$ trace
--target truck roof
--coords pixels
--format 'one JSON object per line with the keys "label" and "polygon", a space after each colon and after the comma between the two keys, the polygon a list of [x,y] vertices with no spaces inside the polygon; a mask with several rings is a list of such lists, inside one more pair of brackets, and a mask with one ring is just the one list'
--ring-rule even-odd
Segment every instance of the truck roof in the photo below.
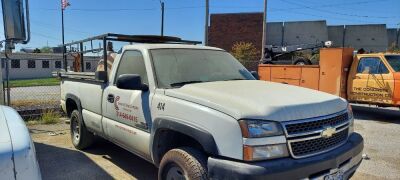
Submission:
{"label": "truck roof", "polygon": [[374,56],[379,56],[384,55],[382,56],[391,55],[400,56],[400,54],[388,52],[380,52],[378,53],[373,53],[361,54],[357,54],[357,56],[363,56],[367,57]]}
{"label": "truck roof", "polygon": [[200,49],[217,50],[224,51],[224,50],[219,48],[207,46],[199,45],[181,44],[174,44],[162,43],[158,44],[148,43],[137,43],[139,44],[127,45],[122,48],[127,49]]}

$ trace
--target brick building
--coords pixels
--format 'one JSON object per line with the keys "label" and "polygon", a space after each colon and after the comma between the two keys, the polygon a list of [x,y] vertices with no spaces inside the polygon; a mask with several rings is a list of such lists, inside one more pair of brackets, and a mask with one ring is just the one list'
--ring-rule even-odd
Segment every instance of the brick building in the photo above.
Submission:
{"label": "brick building", "polygon": [[[263,20],[263,13],[257,13],[238,13],[216,14],[211,14],[210,19],[210,23],[208,39],[208,45],[218,47],[230,52],[233,46],[237,42],[249,42],[254,45],[258,52],[257,57],[261,56]],[[245,63],[244,66],[250,70],[257,70],[258,60],[260,59],[255,59],[254,61]]]}
{"label": "brick building", "polygon": [[227,51],[231,51],[232,47],[235,42],[251,42],[261,54],[262,39],[263,13],[256,13],[239,13],[217,14],[212,14],[210,18],[209,36],[208,39],[209,45],[221,48]]}

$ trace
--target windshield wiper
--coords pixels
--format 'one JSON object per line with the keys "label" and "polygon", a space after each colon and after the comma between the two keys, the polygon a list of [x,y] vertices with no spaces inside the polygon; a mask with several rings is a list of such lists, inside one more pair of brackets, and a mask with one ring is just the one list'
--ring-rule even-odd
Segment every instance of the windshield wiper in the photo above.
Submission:
{"label": "windshield wiper", "polygon": [[180,87],[187,84],[200,83],[205,81],[185,81],[183,82],[179,82],[170,84],[171,87]]}

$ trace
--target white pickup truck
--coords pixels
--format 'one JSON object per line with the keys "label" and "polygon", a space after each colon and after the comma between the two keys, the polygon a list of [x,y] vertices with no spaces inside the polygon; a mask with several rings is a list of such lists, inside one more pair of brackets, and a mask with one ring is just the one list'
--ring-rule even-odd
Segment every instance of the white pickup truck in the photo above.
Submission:
{"label": "white pickup truck", "polygon": [[150,43],[141,43],[123,46],[122,51],[117,55],[107,80],[102,82],[107,76],[100,76],[98,72],[96,78],[89,73],[57,73],[61,80],[61,106],[71,119],[71,136],[73,144],[78,150],[91,146],[95,136],[100,136],[149,161],[159,168],[158,179],[320,179],[346,179],[352,176],[362,160],[363,138],[353,130],[353,115],[350,106],[344,99],[325,93],[294,86],[258,80],[230,54],[222,49],[197,45],[170,43]]}

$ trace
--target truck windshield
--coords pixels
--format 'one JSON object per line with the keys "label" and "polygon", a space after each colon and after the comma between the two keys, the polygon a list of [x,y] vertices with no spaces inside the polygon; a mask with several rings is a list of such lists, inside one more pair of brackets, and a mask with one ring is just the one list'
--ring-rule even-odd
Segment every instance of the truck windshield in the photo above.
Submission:
{"label": "truck windshield", "polygon": [[233,56],[226,52],[215,50],[191,49],[153,49],[155,50],[150,50],[159,87],[162,88],[171,88],[180,87],[186,84],[217,81],[238,80],[254,80],[254,78],[250,72],[236,60]]}
{"label": "truck windshield", "polygon": [[386,55],[385,57],[388,62],[392,68],[393,68],[395,72],[400,72],[400,55]]}

